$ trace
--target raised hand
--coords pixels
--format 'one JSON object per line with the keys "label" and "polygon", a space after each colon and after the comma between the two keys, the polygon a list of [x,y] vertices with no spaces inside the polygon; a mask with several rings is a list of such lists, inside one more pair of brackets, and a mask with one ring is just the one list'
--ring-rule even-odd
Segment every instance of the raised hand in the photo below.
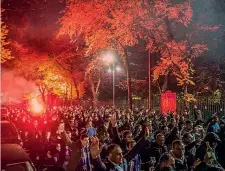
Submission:
{"label": "raised hand", "polygon": [[92,137],[91,141],[90,150],[91,157],[94,159],[98,157],[100,154],[102,150],[102,149],[99,148],[99,139],[96,137]]}
{"label": "raised hand", "polygon": [[130,119],[130,113],[128,113],[127,116],[128,122]]}
{"label": "raised hand", "polygon": [[145,136],[147,139],[150,135],[150,127],[146,126],[145,131]]}
{"label": "raised hand", "polygon": [[116,114],[114,113],[111,118],[111,121],[112,127],[116,127],[117,122],[116,118]]}
{"label": "raised hand", "polygon": [[198,159],[194,161],[193,166],[195,168],[202,162],[200,161],[202,160]]}

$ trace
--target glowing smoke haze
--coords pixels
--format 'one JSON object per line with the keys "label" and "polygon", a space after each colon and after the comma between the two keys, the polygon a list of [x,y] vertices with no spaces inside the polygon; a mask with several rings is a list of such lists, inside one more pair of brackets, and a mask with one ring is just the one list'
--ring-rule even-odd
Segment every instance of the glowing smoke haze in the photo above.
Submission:
{"label": "glowing smoke haze", "polygon": [[11,99],[17,101],[22,101],[24,97],[25,94],[32,93],[38,93],[38,90],[34,82],[26,80],[26,79],[20,76],[16,76],[13,72],[7,71],[1,73],[1,93],[3,96],[1,103],[7,103],[9,99]]}

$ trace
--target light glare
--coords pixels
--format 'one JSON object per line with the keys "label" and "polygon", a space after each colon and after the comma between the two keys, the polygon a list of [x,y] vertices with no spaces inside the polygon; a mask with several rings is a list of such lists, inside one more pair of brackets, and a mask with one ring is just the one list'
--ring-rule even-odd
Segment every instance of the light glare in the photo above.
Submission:
{"label": "light glare", "polygon": [[32,98],[30,105],[32,106],[30,106],[32,113],[37,113],[35,114],[43,112],[44,108],[38,101],[35,97],[33,100]]}
{"label": "light glare", "polygon": [[105,62],[108,62],[106,63],[111,64],[115,62],[115,56],[111,53],[108,53],[104,54],[103,58]]}
{"label": "light glare", "polygon": [[121,71],[121,69],[118,65],[116,68],[116,71]]}

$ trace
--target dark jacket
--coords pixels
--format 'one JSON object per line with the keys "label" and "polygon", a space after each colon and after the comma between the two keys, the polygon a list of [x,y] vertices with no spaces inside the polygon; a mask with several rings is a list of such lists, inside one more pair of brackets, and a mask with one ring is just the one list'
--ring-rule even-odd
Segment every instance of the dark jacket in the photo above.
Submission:
{"label": "dark jacket", "polygon": [[185,146],[185,154],[187,161],[188,167],[190,168],[193,164],[196,158],[195,159],[196,149],[197,145],[196,142],[193,142]]}
{"label": "dark jacket", "polygon": [[149,154],[149,152],[148,152],[151,146],[151,142],[150,140],[146,140],[146,141],[140,153],[142,163],[140,164],[143,166],[141,166],[143,170],[149,170],[149,169],[152,165],[152,163],[150,159],[151,156]]}
{"label": "dark jacket", "polygon": [[[117,127],[112,127],[112,131],[114,136],[114,140],[113,138],[114,143],[119,144],[117,145],[121,145],[120,146],[124,152],[125,150],[126,152],[126,144],[127,142],[123,139],[121,139],[119,134],[118,129]],[[141,134],[140,132],[139,137],[138,135],[135,139],[136,142],[140,140],[142,136],[143,138],[145,129],[142,129]]]}
{"label": "dark jacket", "polygon": [[66,143],[66,145],[68,145],[71,150],[71,156],[69,160],[68,167],[68,171],[75,171],[79,164],[81,160],[82,154],[82,146],[80,141],[74,142],[70,140],[65,132],[64,131],[63,137]]}
{"label": "dark jacket", "polygon": [[215,167],[214,167],[210,165],[205,163],[206,162],[202,162],[194,169],[192,170],[195,171],[222,171],[222,169]]}
{"label": "dark jacket", "polygon": [[188,170],[187,160],[185,156],[184,156],[183,160],[179,159],[174,156],[172,151],[170,151],[170,154],[174,157],[175,161],[175,165],[176,171],[184,171]]}
{"label": "dark jacket", "polygon": [[149,153],[150,157],[155,157],[156,161],[157,164],[158,162],[160,157],[163,153],[168,152],[167,147],[165,145],[163,146],[158,145],[156,142],[152,142],[150,149],[148,151],[148,155]]}
{"label": "dark jacket", "polygon": [[[95,170],[102,171],[114,171],[116,170],[116,166],[111,162],[109,160],[105,160],[107,161],[103,163],[100,157],[96,158],[98,159],[93,160],[94,169],[95,168],[97,169]],[[125,171],[129,171],[128,170],[126,166],[125,164],[123,168],[121,168]],[[127,163],[125,159],[124,162],[125,163]]]}
{"label": "dark jacket", "polygon": [[79,164],[81,160],[82,151],[80,150],[82,150],[82,146],[80,142],[81,141],[79,141],[75,143],[73,142],[70,146],[71,150],[72,150],[70,159],[69,160],[68,167],[68,171],[75,171]]}
{"label": "dark jacket", "polygon": [[175,169],[174,168],[169,166],[165,167],[162,167],[162,169],[158,163],[156,167],[155,170],[156,171],[175,171]]}
{"label": "dark jacket", "polygon": [[187,162],[186,158],[183,160],[175,159],[175,165],[176,171],[184,171],[188,170]]}
{"label": "dark jacket", "polygon": [[222,143],[218,144],[218,146],[216,148],[216,153],[218,157],[218,161],[224,169],[225,167],[225,140],[223,140]]}
{"label": "dark jacket", "polygon": [[168,148],[169,150],[169,147],[173,144],[171,143],[175,140],[178,140],[179,139],[178,132],[178,128],[176,127],[174,127],[170,133],[165,139],[165,144],[166,144]]}
{"label": "dark jacket", "polygon": [[[144,145],[146,140],[144,137],[133,147],[133,149],[126,154],[124,156],[124,168],[123,166],[124,171],[128,171],[127,168],[127,163],[128,163],[137,155]],[[92,164],[93,164],[97,171],[114,171],[116,168],[116,166],[109,161],[108,160],[104,163],[99,156],[97,159],[94,159]]]}

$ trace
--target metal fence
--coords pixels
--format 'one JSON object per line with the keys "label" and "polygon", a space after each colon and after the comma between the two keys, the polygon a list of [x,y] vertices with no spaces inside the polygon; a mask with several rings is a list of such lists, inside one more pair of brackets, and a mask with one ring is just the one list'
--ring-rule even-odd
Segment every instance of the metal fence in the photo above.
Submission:
{"label": "metal fence", "polygon": [[[224,112],[225,110],[225,98],[220,100],[219,102],[215,103],[214,99],[210,97],[196,97],[197,101],[193,103],[189,103],[189,107],[190,113],[193,113],[194,109],[194,106],[197,105],[197,108],[201,110],[202,111],[207,111],[207,112],[212,114],[218,112]],[[158,94],[156,94],[152,96],[151,108],[157,110],[155,111],[160,111],[160,105],[161,107],[160,100],[160,95]],[[181,113],[186,109],[185,102],[182,97],[183,96],[178,95],[177,98],[177,113]],[[133,106],[139,108],[143,106],[147,108],[148,104],[148,99],[142,99],[138,100],[133,100]],[[117,99],[116,102],[117,106],[123,107],[127,107],[127,100],[123,98],[119,98],[121,99]]]}
{"label": "metal fence", "polygon": [[[196,97],[197,101],[193,103],[189,103],[189,107],[190,113],[193,113],[194,111],[194,106],[197,105],[197,108],[201,110],[205,119],[207,119],[207,116],[217,112],[225,112],[225,98],[221,99],[220,100],[219,102],[215,103],[214,99],[211,97]],[[156,110],[156,111],[160,112],[160,108],[161,104],[160,95],[158,94],[153,94],[152,97],[151,108]],[[185,102],[182,97],[181,95],[177,95],[177,112],[178,114],[183,112],[186,109]],[[143,99],[137,100],[133,99],[132,102],[133,106],[136,107],[140,108],[143,107],[147,108],[148,106],[148,99]],[[115,104],[119,107],[128,107],[127,100],[126,98],[117,98]],[[108,100],[110,101],[99,101],[97,104],[97,106],[101,106],[112,105],[112,100]],[[82,102],[82,105],[85,107],[89,107],[93,104],[92,103],[91,101],[85,101],[87,102]]]}

